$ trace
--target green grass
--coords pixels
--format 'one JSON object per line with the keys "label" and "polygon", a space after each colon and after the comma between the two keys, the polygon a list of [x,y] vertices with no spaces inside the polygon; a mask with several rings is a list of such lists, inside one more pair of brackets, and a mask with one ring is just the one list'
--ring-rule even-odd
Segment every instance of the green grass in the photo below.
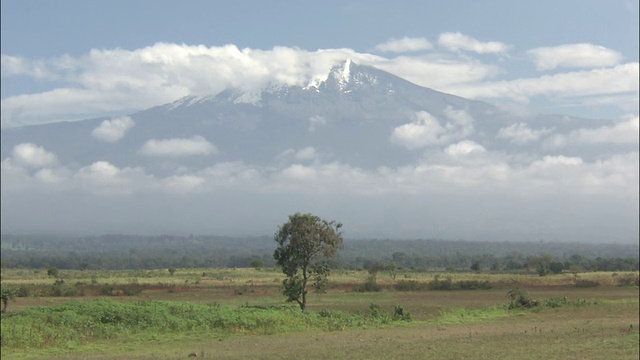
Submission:
{"label": "green grass", "polygon": [[138,302],[120,302],[112,300],[99,300],[88,302],[76,301],[49,307],[35,307],[20,311],[2,315],[2,347],[24,349],[34,348],[59,347],[67,348],[100,340],[123,338],[138,334],[144,334],[148,336],[189,332],[208,332],[216,335],[243,334],[270,334],[305,331],[310,329],[323,330],[343,330],[348,328],[385,325],[403,319],[395,314],[381,311],[377,312],[350,314],[332,310],[323,310],[319,312],[302,312],[296,307],[291,306],[269,307],[232,307],[215,304],[202,305],[185,302],[162,302],[158,301]]}
{"label": "green grass", "polygon": [[[76,297],[30,296],[17,298],[9,304],[9,313],[2,316],[2,358],[103,359],[167,359],[186,358],[191,351],[198,351],[198,359],[276,358],[290,359],[305,358],[401,359],[408,358],[511,358],[530,359],[545,358],[638,359],[638,286],[617,286],[615,280],[624,274],[599,273],[579,274],[580,278],[597,281],[601,286],[586,288],[575,288],[571,276],[564,274],[554,276],[460,273],[400,273],[395,280],[383,273],[378,274],[378,282],[385,287],[379,292],[354,292],[353,287],[366,281],[368,274],[363,271],[335,272],[330,278],[331,285],[326,294],[309,293],[308,313],[301,313],[296,305],[285,303],[279,287],[282,275],[273,269],[178,269],[172,277],[166,269],[145,271],[60,271],[66,285],[75,287],[77,282],[85,283],[86,296]],[[490,282],[494,288],[487,290],[462,290],[434,291],[422,286],[397,292],[393,285],[401,281],[415,281],[419,284],[429,284],[437,274],[441,280],[450,276],[453,282],[467,281]],[[2,269],[2,285],[50,289],[55,279],[48,278],[45,271]],[[506,310],[509,303],[506,293],[514,284],[524,288],[530,297],[539,301],[537,308]],[[132,284],[142,285],[142,292],[129,297],[116,291],[105,297],[95,290],[112,283],[115,289]],[[399,304],[413,321],[403,321],[394,311]],[[92,276],[97,278],[96,289],[90,288]]]}

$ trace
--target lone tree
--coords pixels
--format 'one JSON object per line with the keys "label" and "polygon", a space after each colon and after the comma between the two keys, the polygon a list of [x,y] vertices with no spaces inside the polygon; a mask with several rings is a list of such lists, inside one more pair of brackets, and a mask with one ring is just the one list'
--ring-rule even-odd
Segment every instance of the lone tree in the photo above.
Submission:
{"label": "lone tree", "polygon": [[284,289],[283,294],[287,296],[287,301],[291,302],[296,301],[303,312],[305,310],[308,290],[308,284],[310,280],[314,281],[313,286],[319,289],[326,285],[326,279],[330,271],[327,260],[335,256],[337,250],[342,248],[343,244],[342,235],[340,231],[342,224],[333,221],[329,222],[311,214],[297,213],[289,216],[289,221],[280,227],[274,238],[278,245],[274,253],[274,258],[281,267],[283,272],[287,277],[283,282]]}

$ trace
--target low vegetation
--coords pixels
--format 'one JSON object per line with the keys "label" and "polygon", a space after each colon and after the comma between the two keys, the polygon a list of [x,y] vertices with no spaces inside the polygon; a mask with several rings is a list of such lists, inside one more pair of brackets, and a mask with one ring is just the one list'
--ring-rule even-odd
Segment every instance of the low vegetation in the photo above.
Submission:
{"label": "low vegetation", "polygon": [[599,358],[634,359],[639,351],[638,327],[638,258],[619,256],[635,253],[628,248],[587,246],[573,249],[567,244],[520,245],[520,251],[510,251],[512,243],[483,243],[494,255],[490,256],[469,242],[408,241],[404,242],[360,241],[360,251],[354,252],[351,244],[343,247],[339,224],[305,214],[294,214],[269,241],[247,242],[247,249],[229,246],[238,239],[195,237],[140,237],[137,242],[122,236],[47,240],[2,235],[2,316],[0,340],[3,360],[14,358],[106,359],[247,358],[474,358]]}
{"label": "low vegetation", "polygon": [[[296,353],[291,342],[333,338],[332,332],[341,336],[323,345],[338,354],[359,358],[365,357],[365,351],[349,355],[347,350],[366,344],[371,358],[387,358],[402,354],[411,358],[427,352],[436,357],[457,357],[471,354],[449,350],[447,343],[464,335],[473,344],[485,334],[494,334],[490,341],[504,342],[523,355],[527,350],[515,340],[523,334],[541,336],[541,331],[555,332],[555,339],[565,342],[568,348],[580,352],[577,340],[588,335],[617,343],[616,351],[606,347],[592,348],[588,354],[598,354],[602,357],[633,358],[638,349],[638,287],[634,281],[639,273],[587,273],[540,276],[536,274],[517,276],[506,274],[400,272],[398,279],[378,273],[374,277],[367,271],[337,271],[329,280],[326,293],[310,293],[306,312],[284,302],[281,285],[284,274],[272,268],[220,269],[177,269],[172,276],[167,270],[138,272],[124,271],[61,270],[53,280],[42,270],[2,270],[3,294],[10,294],[8,311],[2,315],[2,359],[29,356],[38,358],[86,358],[88,354],[103,354],[101,358],[180,358],[194,352],[201,358],[222,358],[229,357],[294,358]],[[245,343],[243,339],[260,345],[261,351],[226,347]],[[268,346],[282,337],[291,340],[278,352]],[[310,358],[322,358],[330,355],[319,347]],[[595,287],[578,287],[577,282],[586,280],[599,284]],[[177,353],[157,345],[159,341],[181,350]],[[373,284],[378,287],[370,291],[353,291]],[[414,340],[410,343],[401,342],[400,335]],[[497,356],[496,350],[486,352],[484,356]],[[588,327],[593,323],[601,324],[596,330]],[[379,340],[386,342],[386,347],[378,347]]]}

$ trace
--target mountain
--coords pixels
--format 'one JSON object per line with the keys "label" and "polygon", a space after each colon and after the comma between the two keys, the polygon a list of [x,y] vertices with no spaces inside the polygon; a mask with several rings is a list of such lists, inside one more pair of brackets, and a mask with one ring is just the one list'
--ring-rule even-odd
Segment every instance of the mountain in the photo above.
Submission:
{"label": "mountain", "polygon": [[109,233],[251,235],[267,235],[291,213],[307,211],[344,222],[350,236],[504,240],[638,241],[638,181],[637,118],[622,122],[538,114],[516,114],[484,102],[470,100],[421,87],[386,72],[347,60],[307,83],[299,85],[268,84],[259,89],[229,89],[214,95],[188,96],[169,103],[118,118],[100,118],[5,129],[1,131],[2,179],[2,231],[20,232]]}
{"label": "mountain", "polygon": [[[251,164],[268,165],[289,149],[301,149],[309,147],[333,160],[372,170],[380,166],[397,166],[411,163],[421,154],[411,151],[411,143],[403,144],[400,138],[395,144],[391,137],[396,127],[417,122],[416,113],[425,112],[439,120],[444,136],[457,140],[469,139],[488,148],[512,146],[508,139],[495,139],[499,129],[514,123],[529,123],[532,130],[569,128],[577,123],[587,121],[559,116],[546,116],[538,115],[518,118],[489,104],[465,99],[418,86],[386,72],[347,61],[331,70],[325,80],[305,86],[268,86],[257,91],[227,90],[214,96],[188,96],[171,103],[129,115],[135,124],[121,141],[114,143],[99,142],[90,135],[106,118],[31,126],[2,130],[2,157],[8,156],[15,145],[22,143],[34,143],[56,154],[62,163],[90,164],[96,161],[106,161],[119,166],[142,166],[160,172],[167,167],[166,160],[141,155],[139,149],[150,139],[168,139],[202,137],[215,146],[218,151],[210,156],[196,156],[180,159],[181,166],[202,167],[221,161],[240,161]],[[433,146],[443,143],[435,139]]]}

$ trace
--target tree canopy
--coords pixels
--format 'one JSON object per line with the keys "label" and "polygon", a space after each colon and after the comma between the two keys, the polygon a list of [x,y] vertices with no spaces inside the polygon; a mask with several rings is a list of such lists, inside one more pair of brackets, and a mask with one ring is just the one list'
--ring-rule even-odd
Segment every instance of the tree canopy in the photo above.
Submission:
{"label": "tree canopy", "polygon": [[343,239],[340,230],[342,224],[331,221],[324,220],[314,215],[297,213],[289,216],[289,221],[280,227],[274,238],[278,245],[274,253],[274,258],[281,267],[283,272],[288,277],[283,281],[284,293],[287,297],[287,301],[296,301],[302,310],[305,311],[309,280],[314,281],[312,285],[318,290],[322,290],[326,283],[326,279],[330,271],[326,261],[336,255],[337,251],[343,247]]}

